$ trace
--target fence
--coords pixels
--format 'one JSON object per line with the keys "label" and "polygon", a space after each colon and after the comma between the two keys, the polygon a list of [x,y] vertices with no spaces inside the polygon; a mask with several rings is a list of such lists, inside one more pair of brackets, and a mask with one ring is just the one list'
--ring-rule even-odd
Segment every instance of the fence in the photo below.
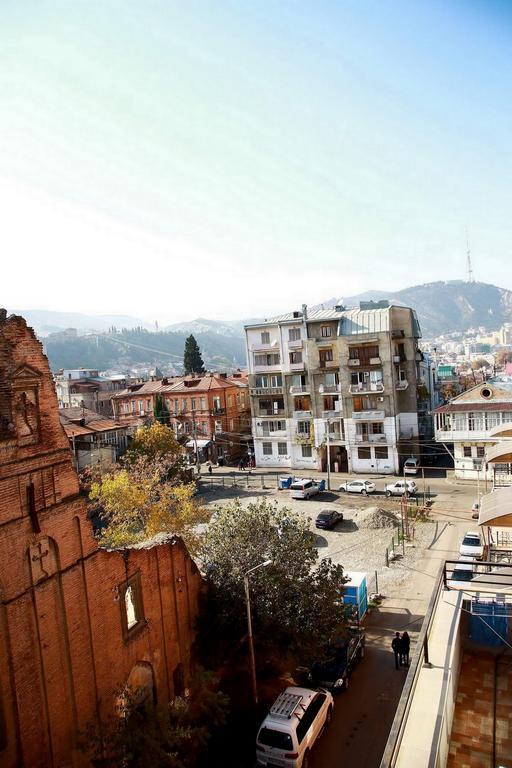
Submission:
{"label": "fence", "polygon": [[279,489],[279,476],[269,475],[251,474],[248,472],[244,475],[202,475],[198,481],[198,493],[202,493],[213,490],[217,488],[238,488],[247,489],[252,488],[256,489],[273,490]]}

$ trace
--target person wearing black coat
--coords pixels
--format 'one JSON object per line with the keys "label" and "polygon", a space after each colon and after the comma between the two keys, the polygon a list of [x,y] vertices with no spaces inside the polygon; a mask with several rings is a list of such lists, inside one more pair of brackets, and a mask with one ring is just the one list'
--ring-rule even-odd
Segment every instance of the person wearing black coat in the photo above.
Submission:
{"label": "person wearing black coat", "polygon": [[409,666],[410,639],[409,635],[408,635],[407,631],[403,631],[401,638],[402,661],[402,665]]}
{"label": "person wearing black coat", "polygon": [[391,644],[392,649],[394,654],[395,664],[395,669],[398,670],[400,665],[402,652],[402,645],[400,636],[400,632],[396,632]]}

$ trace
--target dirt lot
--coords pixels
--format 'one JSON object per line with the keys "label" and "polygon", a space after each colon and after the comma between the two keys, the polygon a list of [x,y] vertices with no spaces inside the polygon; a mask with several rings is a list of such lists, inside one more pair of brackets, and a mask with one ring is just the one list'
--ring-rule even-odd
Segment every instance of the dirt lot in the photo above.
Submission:
{"label": "dirt lot", "polygon": [[[408,576],[412,564],[419,559],[435,537],[436,526],[432,521],[414,523],[412,542],[405,544],[405,554],[398,542],[398,533],[400,529],[400,502],[396,499],[387,499],[382,497],[364,498],[355,495],[347,496],[326,492],[317,499],[303,500],[292,500],[287,492],[273,489],[239,488],[215,488],[203,494],[202,499],[207,506],[219,506],[238,498],[242,506],[265,498],[304,514],[309,520],[311,529],[315,534],[315,542],[321,557],[330,557],[335,563],[341,563],[347,571],[364,571],[368,573],[370,590],[374,589],[375,583],[374,576],[377,571],[378,591],[384,595],[395,590]],[[342,511],[345,519],[330,531],[315,529],[314,521],[318,512],[333,506]],[[389,517],[389,527],[367,528],[367,514],[376,509],[383,509]],[[396,558],[392,559],[392,541],[394,537]],[[389,565],[386,565],[386,548],[390,554]]]}

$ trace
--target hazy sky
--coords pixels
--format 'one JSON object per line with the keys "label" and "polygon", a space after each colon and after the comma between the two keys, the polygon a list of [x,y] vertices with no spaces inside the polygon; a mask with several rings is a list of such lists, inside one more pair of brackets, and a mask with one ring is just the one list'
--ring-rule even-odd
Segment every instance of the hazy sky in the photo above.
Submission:
{"label": "hazy sky", "polygon": [[469,231],[476,278],[512,289],[512,3],[507,0],[274,0],[2,0],[0,7],[0,174],[1,252],[0,306],[133,314],[151,320],[251,317],[369,289],[393,290],[420,282],[465,276],[465,226]]}

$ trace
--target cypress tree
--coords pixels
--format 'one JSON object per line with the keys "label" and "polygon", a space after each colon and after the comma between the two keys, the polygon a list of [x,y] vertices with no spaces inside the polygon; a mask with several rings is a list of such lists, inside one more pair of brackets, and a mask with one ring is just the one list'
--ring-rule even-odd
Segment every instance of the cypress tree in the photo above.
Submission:
{"label": "cypress tree", "polygon": [[186,375],[194,373],[201,374],[205,372],[204,364],[198,344],[193,335],[191,335],[185,340],[184,359],[184,371]]}
{"label": "cypress tree", "polygon": [[167,407],[163,399],[160,394],[156,394],[155,403],[153,411],[154,415],[154,420],[161,424],[168,425],[169,421],[169,412]]}

